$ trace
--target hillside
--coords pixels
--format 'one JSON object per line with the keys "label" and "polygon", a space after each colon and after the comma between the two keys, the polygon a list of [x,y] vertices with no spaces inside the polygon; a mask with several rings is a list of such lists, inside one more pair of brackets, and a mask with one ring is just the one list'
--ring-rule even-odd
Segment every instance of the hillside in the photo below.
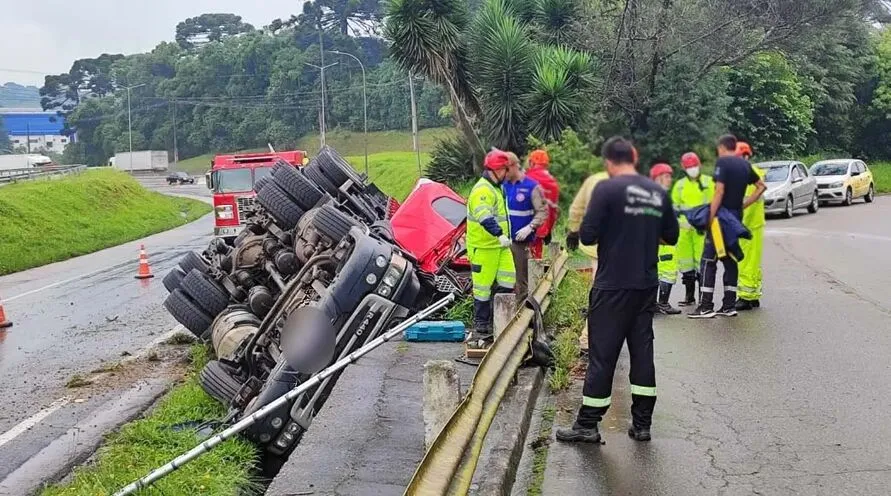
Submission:
{"label": "hillside", "polygon": [[0,192],[0,275],[10,273],[93,252],[185,224],[209,212],[210,206],[198,201],[165,196],[145,189],[126,173],[106,169],[50,181],[32,181],[1,187]]}
{"label": "hillside", "polygon": [[40,108],[40,101],[39,88],[32,86],[23,86],[16,83],[8,82],[0,86],[0,108]]}

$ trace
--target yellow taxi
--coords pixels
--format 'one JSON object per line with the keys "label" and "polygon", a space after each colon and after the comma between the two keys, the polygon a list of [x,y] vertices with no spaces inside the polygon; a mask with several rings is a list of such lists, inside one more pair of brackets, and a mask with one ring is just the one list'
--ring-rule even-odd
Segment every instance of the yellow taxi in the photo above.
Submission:
{"label": "yellow taxi", "polygon": [[864,162],[856,159],[839,159],[816,162],[811,168],[810,172],[817,182],[820,203],[840,203],[849,206],[855,199],[862,198],[870,204],[875,198],[875,187],[872,173]]}

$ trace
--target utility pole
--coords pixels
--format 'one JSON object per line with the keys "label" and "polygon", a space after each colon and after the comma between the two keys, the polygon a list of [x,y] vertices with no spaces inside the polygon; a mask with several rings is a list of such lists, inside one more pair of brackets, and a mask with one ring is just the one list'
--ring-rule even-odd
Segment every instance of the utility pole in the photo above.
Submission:
{"label": "utility pole", "polygon": [[326,116],[325,118],[326,99],[325,78],[324,73],[325,69],[336,65],[339,63],[335,63],[319,66],[305,62],[303,63],[307,65],[320,70],[321,74],[321,83],[322,87],[321,92],[322,97],[321,106],[320,133],[321,147],[324,147],[326,142],[325,138],[326,132]]}
{"label": "utility pole", "polygon": [[126,87],[127,93],[128,119],[129,153],[129,168],[131,175],[133,168],[133,161],[132,130],[131,102],[130,92],[133,89],[145,86],[145,84],[140,84],[134,86]]}
{"label": "utility pole", "polygon": [[409,73],[409,85],[411,101],[412,130],[413,146],[413,151],[415,151],[417,155],[417,161],[419,176],[422,175],[421,166],[418,125],[417,106],[412,76]]}
{"label": "utility pole", "polygon": [[178,154],[177,131],[177,104],[176,97],[174,97],[173,102],[173,130],[174,164],[174,169],[178,171]]}
{"label": "utility pole", "polygon": [[369,173],[368,158],[368,141],[367,98],[367,90],[366,73],[365,68],[360,59],[353,55],[348,53],[334,50],[331,51],[331,53],[352,57],[360,66],[362,71],[363,85],[363,108],[364,130],[364,142],[365,164],[365,174],[367,178]]}

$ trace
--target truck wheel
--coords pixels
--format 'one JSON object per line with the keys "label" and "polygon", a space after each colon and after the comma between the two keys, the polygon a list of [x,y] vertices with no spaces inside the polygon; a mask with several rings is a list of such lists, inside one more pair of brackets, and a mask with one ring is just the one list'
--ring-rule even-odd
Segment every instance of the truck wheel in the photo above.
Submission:
{"label": "truck wheel", "polygon": [[208,272],[209,266],[203,257],[196,252],[193,251],[188,253],[180,260],[179,265],[185,274],[188,274],[191,270],[195,269],[203,273]]}
{"label": "truck wheel", "polygon": [[273,170],[272,174],[276,184],[293,198],[303,208],[308,210],[312,208],[322,199],[323,193],[308,179],[297,169],[288,165],[278,165]]}
{"label": "truck wheel", "polygon": [[305,212],[278,186],[274,183],[268,183],[258,192],[257,199],[261,206],[263,206],[276,221],[283,230],[292,230]]}
{"label": "truck wheel", "polygon": [[359,186],[363,186],[362,178],[354,171],[351,165],[330,148],[326,147],[319,154],[316,159],[318,166],[323,173],[338,187],[350,179]]}
{"label": "truck wheel", "polygon": [[304,172],[308,178],[314,182],[319,188],[333,196],[337,196],[339,192],[338,188],[319,168],[318,162],[314,162],[305,168]]}
{"label": "truck wheel", "polygon": [[182,289],[176,289],[168,295],[164,302],[164,306],[174,318],[196,336],[204,340],[209,336],[209,329],[212,323],[212,318],[204,312],[204,310],[193,301],[189,297]]}
{"label": "truck wheel", "polygon": [[317,210],[315,215],[311,224],[313,228],[336,243],[346,237],[352,226],[360,226],[361,224],[329,204],[321,207]]}
{"label": "truck wheel", "polygon": [[266,185],[273,181],[267,176],[264,177],[262,177],[255,182],[254,187],[254,192],[258,192]]}
{"label": "truck wheel", "polygon": [[229,296],[225,289],[218,284],[203,273],[194,269],[183,278],[181,289],[194,301],[205,310],[208,315],[215,316],[222,312],[228,306],[229,300]]}
{"label": "truck wheel", "polygon": [[233,371],[227,366],[216,360],[207,363],[200,373],[199,378],[199,382],[203,390],[209,395],[224,404],[229,405],[236,396],[242,385],[235,376]]}
{"label": "truck wheel", "polygon": [[182,281],[185,276],[184,272],[180,269],[178,267],[174,267],[163,279],[163,284],[168,291],[168,292],[172,292],[177,288],[181,287]]}

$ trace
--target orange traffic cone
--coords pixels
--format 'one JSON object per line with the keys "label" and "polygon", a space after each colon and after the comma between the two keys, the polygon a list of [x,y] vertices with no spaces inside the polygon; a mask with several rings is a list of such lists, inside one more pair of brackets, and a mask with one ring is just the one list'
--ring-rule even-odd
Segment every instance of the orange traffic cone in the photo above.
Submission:
{"label": "orange traffic cone", "polygon": [[139,263],[138,272],[135,278],[138,279],[147,279],[155,277],[151,272],[148,262],[146,252],[143,244],[140,247]]}
{"label": "orange traffic cone", "polygon": [[0,329],[10,328],[13,324],[12,322],[7,320],[3,306],[2,301],[1,299],[0,302]]}

